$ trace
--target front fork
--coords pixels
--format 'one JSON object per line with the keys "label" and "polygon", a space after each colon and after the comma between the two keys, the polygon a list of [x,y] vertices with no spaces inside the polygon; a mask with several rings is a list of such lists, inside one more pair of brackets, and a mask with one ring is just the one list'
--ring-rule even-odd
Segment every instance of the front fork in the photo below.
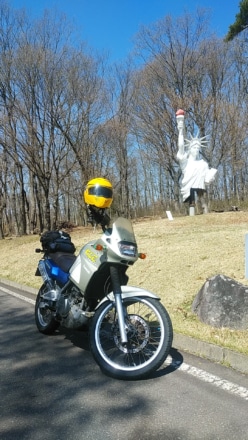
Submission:
{"label": "front fork", "polygon": [[123,306],[122,299],[122,294],[118,267],[114,266],[110,266],[110,273],[113,289],[118,319],[118,320],[121,342],[124,346],[128,342],[127,335],[127,326],[125,323],[125,310]]}

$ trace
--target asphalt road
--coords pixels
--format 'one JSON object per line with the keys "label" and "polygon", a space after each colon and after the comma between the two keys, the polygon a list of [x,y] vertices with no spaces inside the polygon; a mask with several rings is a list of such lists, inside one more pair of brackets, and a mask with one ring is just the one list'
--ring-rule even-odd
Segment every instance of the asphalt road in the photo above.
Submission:
{"label": "asphalt road", "polygon": [[87,333],[76,331],[59,331],[53,336],[44,336],[37,331],[34,320],[34,307],[31,299],[30,303],[10,295],[0,287],[0,418],[0,440],[157,440],[238,440],[248,440],[248,376],[224,367],[173,349],[169,362],[147,380],[126,382],[112,379],[103,375],[91,356],[88,346]]}

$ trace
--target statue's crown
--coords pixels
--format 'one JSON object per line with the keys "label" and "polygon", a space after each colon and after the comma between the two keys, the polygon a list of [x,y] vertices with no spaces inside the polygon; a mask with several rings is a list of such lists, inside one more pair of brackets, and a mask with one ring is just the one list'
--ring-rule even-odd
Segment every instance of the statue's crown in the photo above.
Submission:
{"label": "statue's crown", "polygon": [[190,149],[191,146],[196,143],[198,144],[200,148],[207,147],[208,140],[207,139],[206,140],[207,136],[202,136],[204,137],[199,138],[199,131],[196,137],[194,137],[190,134],[191,139],[185,139],[185,142],[186,148]]}

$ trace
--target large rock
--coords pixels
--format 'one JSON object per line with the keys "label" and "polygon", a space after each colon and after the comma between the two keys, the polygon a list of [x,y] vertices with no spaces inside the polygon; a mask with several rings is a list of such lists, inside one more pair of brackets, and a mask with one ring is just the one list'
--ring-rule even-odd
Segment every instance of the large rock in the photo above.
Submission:
{"label": "large rock", "polygon": [[224,275],[217,275],[207,280],[198,293],[193,302],[192,307],[192,311],[197,314],[201,321],[215,327],[227,327],[231,329],[243,330],[248,329],[248,286],[243,285]]}

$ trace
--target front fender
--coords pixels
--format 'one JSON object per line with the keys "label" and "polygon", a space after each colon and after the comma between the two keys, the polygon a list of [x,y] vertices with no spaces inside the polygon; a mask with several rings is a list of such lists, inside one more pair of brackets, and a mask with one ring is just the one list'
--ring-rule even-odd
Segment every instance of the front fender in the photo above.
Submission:
{"label": "front fender", "polygon": [[[122,298],[139,297],[148,297],[160,300],[158,296],[151,292],[147,290],[138,287],[130,286],[121,286],[122,296]],[[114,296],[113,292],[110,292],[107,296],[103,298],[96,308],[97,309],[105,302],[109,300],[114,302]]]}

